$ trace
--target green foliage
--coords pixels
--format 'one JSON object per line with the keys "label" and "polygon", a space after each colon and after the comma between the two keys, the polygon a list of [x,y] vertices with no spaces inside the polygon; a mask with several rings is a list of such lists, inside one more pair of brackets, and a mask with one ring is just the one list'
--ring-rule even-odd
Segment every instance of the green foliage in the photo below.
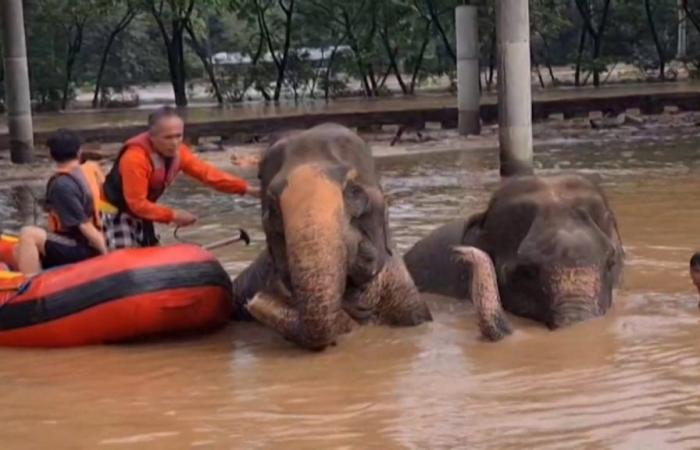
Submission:
{"label": "green foliage", "polygon": [[[436,76],[455,76],[455,37],[454,8],[465,1],[456,0],[28,0],[25,7],[33,101],[39,108],[59,107],[67,83],[70,98],[78,86],[94,87],[103,58],[105,62],[101,80],[101,94],[108,100],[135,85],[169,81],[183,89],[196,81],[217,85],[226,101],[241,101],[255,96],[300,98],[306,96],[385,95],[396,79],[404,93],[412,93],[412,86]],[[637,65],[643,78],[658,77],[660,68],[675,58],[677,27],[676,0],[611,0],[603,27],[604,8],[608,0],[530,0],[532,61],[556,84],[555,66],[579,66],[582,80],[591,81],[595,73],[603,82],[611,65],[622,62]],[[471,0],[479,9],[481,64],[485,73],[495,69],[495,0]],[[689,61],[700,61],[700,0],[689,0]],[[216,64],[212,56],[220,52],[239,53],[247,60],[242,64]],[[136,15],[108,46],[110,35],[132,8]],[[325,49],[323,59],[308,58],[308,48]],[[579,41],[585,27],[587,36],[579,53]],[[337,48],[349,50],[332,53]]]}

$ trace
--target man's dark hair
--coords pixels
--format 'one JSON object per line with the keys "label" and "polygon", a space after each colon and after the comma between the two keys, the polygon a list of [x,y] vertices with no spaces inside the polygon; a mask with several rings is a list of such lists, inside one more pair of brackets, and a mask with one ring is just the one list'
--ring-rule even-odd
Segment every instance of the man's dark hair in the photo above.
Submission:
{"label": "man's dark hair", "polygon": [[157,109],[149,115],[148,120],[148,124],[149,128],[153,128],[158,122],[166,118],[177,117],[183,119],[179,113],[175,108],[168,106],[164,106]]}
{"label": "man's dark hair", "polygon": [[690,261],[690,265],[691,269],[696,270],[700,270],[700,252],[696,252],[692,257]]}
{"label": "man's dark hair", "polygon": [[81,140],[75,132],[67,129],[58,129],[47,141],[47,145],[49,149],[50,155],[53,160],[59,163],[70,161],[78,158],[78,154],[81,146]]}

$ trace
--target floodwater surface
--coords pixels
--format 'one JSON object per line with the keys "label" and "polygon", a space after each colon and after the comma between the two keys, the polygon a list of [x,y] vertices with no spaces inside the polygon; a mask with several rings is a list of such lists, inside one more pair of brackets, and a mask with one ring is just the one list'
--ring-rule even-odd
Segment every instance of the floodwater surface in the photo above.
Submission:
{"label": "floodwater surface", "polygon": [[[435,322],[414,328],[364,327],[340,340],[339,345],[319,354],[302,351],[257,325],[236,323],[213,335],[158,343],[50,351],[0,350],[0,445],[3,450],[35,448],[68,449],[293,448],[462,448],[485,449],[559,448],[592,449],[691,448],[700,446],[700,308],[687,276],[687,261],[699,242],[700,151],[696,145],[657,147],[636,144],[609,149],[597,147],[538,149],[537,163],[543,174],[572,170],[599,174],[617,216],[627,255],[623,284],[616,295],[614,309],[605,317],[553,333],[526,320],[514,320],[515,335],[497,344],[480,342],[471,305],[448,299],[430,298]],[[498,182],[494,152],[453,153],[384,159],[379,163],[385,189],[392,194],[391,229],[402,253],[438,224],[479,211]],[[237,227],[246,227],[255,241],[250,247],[232,246],[215,251],[232,275],[240,271],[264,245],[256,202],[223,196],[180,181],[165,201],[203,214],[200,227],[191,230],[189,238],[203,243],[231,235]],[[0,218],[10,227],[14,226],[8,192],[0,192]]]}
{"label": "floodwater surface", "polygon": [[[269,104],[258,101],[227,105],[223,107],[213,106],[192,106],[182,111],[188,123],[206,122],[228,120],[233,121],[258,118],[327,113],[350,113],[360,111],[384,111],[427,108],[456,107],[457,96],[443,93],[422,93],[418,96],[386,97],[371,99],[356,97],[339,99],[328,102],[316,99],[308,99],[297,102],[289,100],[283,101],[279,104]],[[52,130],[62,127],[75,129],[90,128],[107,128],[118,126],[138,125],[146,123],[148,115],[157,104],[145,104],[139,108],[126,108],[98,110],[88,109],[59,112],[38,113],[33,115],[34,129],[38,131]],[[700,89],[696,83],[675,82],[662,84],[641,84],[605,85],[598,88],[564,87],[541,90],[533,88],[533,99],[537,101],[586,98],[602,98],[616,96],[648,94],[646,95],[695,92]],[[482,104],[496,104],[495,91],[482,94]],[[7,133],[7,123],[4,115],[0,115],[0,133]]]}

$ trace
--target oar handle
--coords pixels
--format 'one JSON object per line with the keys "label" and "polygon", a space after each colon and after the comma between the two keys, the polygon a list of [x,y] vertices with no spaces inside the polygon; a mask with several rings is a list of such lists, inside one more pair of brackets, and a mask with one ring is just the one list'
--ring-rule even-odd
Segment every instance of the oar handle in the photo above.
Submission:
{"label": "oar handle", "polygon": [[[239,229],[239,235],[236,237],[231,237],[213,242],[208,244],[202,245],[205,250],[210,250],[222,247],[226,245],[240,241],[244,242],[246,246],[250,244],[251,240],[247,232],[243,229]],[[174,236],[180,243],[190,243],[180,239],[177,235],[177,227]]]}

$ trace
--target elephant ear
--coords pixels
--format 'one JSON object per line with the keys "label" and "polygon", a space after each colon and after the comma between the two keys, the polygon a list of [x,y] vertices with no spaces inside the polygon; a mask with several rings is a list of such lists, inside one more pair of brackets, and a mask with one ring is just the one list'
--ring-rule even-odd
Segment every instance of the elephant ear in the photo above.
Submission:
{"label": "elephant ear", "polygon": [[464,229],[461,240],[461,245],[474,246],[480,248],[482,247],[482,239],[483,227],[486,217],[486,212],[481,212],[470,217],[465,223]]}

